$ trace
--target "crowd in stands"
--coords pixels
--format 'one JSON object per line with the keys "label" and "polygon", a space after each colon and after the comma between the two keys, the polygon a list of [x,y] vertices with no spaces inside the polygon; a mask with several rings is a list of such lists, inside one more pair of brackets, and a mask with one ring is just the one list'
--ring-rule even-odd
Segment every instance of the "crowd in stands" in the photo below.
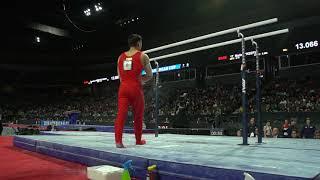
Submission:
{"label": "crowd in stands", "polygon": [[[283,123],[280,127],[272,126],[272,125],[271,121],[267,121],[265,125],[263,126],[262,137],[267,138],[295,138],[314,139],[320,139],[320,130],[316,129],[315,125],[311,123],[311,119],[310,118],[306,118],[305,122],[300,124],[298,124],[296,119],[292,118],[291,120],[285,119]],[[248,137],[257,137],[259,133],[258,130],[257,124],[255,120],[255,118],[251,118],[248,125]],[[242,129],[241,129],[237,131],[237,136],[242,136]]]}
{"label": "crowd in stands", "polygon": [[310,80],[303,80],[299,81],[295,80],[279,79],[271,82],[270,84],[263,88],[263,96],[262,100],[263,110],[267,112],[320,112],[320,89],[318,85],[314,81]]}
{"label": "crowd in stands", "polygon": [[[166,92],[160,99],[160,104],[159,115],[166,117],[165,121],[172,121],[173,117],[182,112],[187,116],[189,121],[201,121],[207,123],[209,127],[213,120],[218,117],[224,117],[233,114],[239,114],[241,111],[241,90],[239,85],[228,85],[216,84],[206,87],[199,88],[199,87],[178,89],[172,88],[170,93]],[[3,117],[14,116],[20,120],[36,119],[40,120],[66,120],[64,112],[70,110],[77,110],[81,111],[80,121],[87,123],[91,121],[104,123],[109,122],[112,124],[116,116],[117,110],[117,92],[114,88],[103,96],[93,96],[67,97],[62,100],[53,100],[45,103],[25,102],[21,104],[1,104],[0,109],[0,113]],[[320,112],[320,90],[316,83],[310,80],[303,81],[280,79],[276,79],[263,86],[262,99],[262,111],[267,112]],[[154,110],[155,108],[153,91],[149,89],[145,96],[146,105],[145,106],[145,122],[154,122]],[[279,127],[271,127],[272,125],[277,126],[272,119],[266,127],[265,136],[268,137],[281,132],[283,129]],[[249,112],[254,113],[254,91],[249,90]],[[295,134],[298,136],[303,132],[300,127],[295,129],[290,135]],[[289,123],[286,123],[285,127],[294,124],[294,120]]]}
{"label": "crowd in stands", "polygon": [[240,97],[240,89],[238,86],[228,85],[223,86],[221,85],[215,85],[217,86],[212,86],[204,88],[196,88],[180,89],[176,89],[175,93],[171,97],[160,109],[160,115],[174,115],[178,113],[180,108],[186,108],[186,115],[207,115],[218,116],[222,114],[226,114],[231,113],[241,105],[239,101]]}
{"label": "crowd in stands", "polygon": [[75,97],[62,101],[56,101],[40,103],[26,103],[10,105],[6,105],[0,108],[4,116],[13,116],[19,120],[30,119],[35,120],[33,119],[50,120],[64,120],[66,117],[64,112],[68,110],[77,110],[81,111],[81,117],[84,119],[88,119],[96,121],[102,121],[103,117],[111,116],[115,116],[116,112],[116,93],[112,94],[112,95],[95,98],[93,97]]}

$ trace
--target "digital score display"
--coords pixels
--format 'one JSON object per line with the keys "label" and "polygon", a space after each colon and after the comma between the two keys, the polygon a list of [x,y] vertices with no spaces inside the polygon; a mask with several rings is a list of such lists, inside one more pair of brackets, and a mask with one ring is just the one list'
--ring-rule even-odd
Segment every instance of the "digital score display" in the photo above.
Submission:
{"label": "digital score display", "polygon": [[[297,43],[291,43],[295,45],[294,46],[295,51],[300,51],[310,49],[319,48],[319,41],[317,40],[312,40],[310,41],[304,41],[306,42],[301,41]],[[230,61],[239,60],[242,58],[242,54],[240,53],[236,53],[238,54],[226,55],[220,56],[218,57],[218,61]],[[246,56],[250,58],[255,56],[255,51],[248,51],[250,52],[246,52]],[[261,51],[260,56],[264,56],[269,54],[269,52],[262,52]],[[281,51],[286,52],[288,51],[288,49],[284,49]],[[290,52],[290,49],[289,50]]]}
{"label": "digital score display", "polygon": [[313,48],[319,47],[319,43],[318,40],[314,40],[312,41],[304,42],[296,43],[295,46],[296,50],[301,50]]}
{"label": "digital score display", "polygon": [[[169,66],[159,67],[159,73],[164,72],[178,70],[185,68],[187,68],[191,65],[188,63],[184,64],[177,64]],[[156,69],[152,69],[152,73],[155,74],[157,70]],[[147,74],[146,73],[143,69],[142,74],[143,75]]]}
{"label": "digital score display", "polygon": [[[220,61],[229,61],[240,60],[242,56],[242,53],[238,53],[236,54],[229,55],[219,56],[218,59]],[[255,55],[255,51],[249,51],[251,52],[246,52],[246,56],[249,57],[254,57]],[[264,56],[269,54],[269,52],[263,52],[259,53],[260,56]]]}

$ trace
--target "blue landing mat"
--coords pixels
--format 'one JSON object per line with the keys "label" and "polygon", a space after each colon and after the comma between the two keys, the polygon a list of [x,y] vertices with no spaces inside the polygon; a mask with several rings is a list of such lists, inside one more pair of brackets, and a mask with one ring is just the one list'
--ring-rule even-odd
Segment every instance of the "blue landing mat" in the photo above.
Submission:
{"label": "blue landing mat", "polygon": [[[62,125],[58,126],[58,129],[61,130],[75,130],[84,129],[93,128],[98,132],[114,132],[114,126],[110,126],[94,125],[74,125],[70,124],[72,125]],[[134,133],[134,132],[133,128],[129,127],[125,127],[124,130],[125,133]],[[154,130],[152,129],[143,129],[143,133],[154,133]],[[41,134],[45,135],[45,132]]]}
{"label": "blue landing mat", "polygon": [[293,139],[263,139],[267,144],[255,145],[256,139],[249,139],[251,146],[240,146],[236,144],[241,143],[241,138],[233,137],[197,136],[179,135],[161,134],[156,138],[152,135],[147,135],[143,136],[147,139],[147,145],[143,146],[138,146],[134,145],[134,136],[130,134],[124,134],[124,142],[127,147],[126,149],[118,149],[114,147],[114,134],[102,132],[60,132],[60,136],[16,136],[13,143],[18,147],[79,163],[85,164],[89,166],[107,164],[118,166],[127,160],[132,159],[136,170],[136,176],[143,178],[145,177],[147,165],[157,164],[161,180],[172,179],[239,179],[243,180],[243,172],[248,172],[254,176],[257,180],[262,179],[286,180],[303,179],[310,179],[316,176],[320,171],[320,140]]}

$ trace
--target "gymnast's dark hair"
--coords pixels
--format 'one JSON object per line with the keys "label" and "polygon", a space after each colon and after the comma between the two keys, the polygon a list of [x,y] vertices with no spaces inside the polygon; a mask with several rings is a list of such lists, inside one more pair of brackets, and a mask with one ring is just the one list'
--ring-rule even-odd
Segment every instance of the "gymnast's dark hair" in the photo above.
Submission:
{"label": "gymnast's dark hair", "polygon": [[142,40],[142,37],[140,35],[136,34],[131,34],[130,36],[129,34],[128,41],[128,45],[129,47],[133,47],[137,46],[137,43]]}

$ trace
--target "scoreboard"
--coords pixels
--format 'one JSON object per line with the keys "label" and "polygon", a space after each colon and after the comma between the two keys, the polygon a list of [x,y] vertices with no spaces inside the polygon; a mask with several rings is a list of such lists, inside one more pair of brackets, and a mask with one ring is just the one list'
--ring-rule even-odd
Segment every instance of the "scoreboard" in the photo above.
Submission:
{"label": "scoreboard", "polygon": [[[319,40],[315,40],[317,39],[313,40],[309,40],[293,42],[289,43],[289,48],[286,48],[281,51],[286,52],[288,52],[286,51],[293,53],[291,52],[297,53],[302,52],[308,50],[315,50],[319,49],[320,45],[319,44]],[[236,54],[218,56],[217,60],[220,61],[231,61],[240,60],[242,56],[242,53],[234,53]],[[248,51],[250,52],[246,52],[246,57],[250,58],[255,56],[255,51]],[[264,56],[269,55],[269,52],[265,51],[259,53],[260,56]]]}
{"label": "scoreboard", "polygon": [[[242,53],[235,53],[237,54],[226,55],[220,56],[218,57],[218,61],[229,61],[240,60],[242,56]],[[255,55],[255,51],[249,51],[251,52],[246,52],[246,57],[254,57]],[[260,56],[264,56],[269,54],[269,52],[265,51],[264,52],[260,52],[259,54]]]}
{"label": "scoreboard", "polygon": [[319,41],[317,40],[310,40],[312,41],[302,42],[296,43],[295,46],[296,50],[301,50],[314,48],[318,48],[319,46]]}

